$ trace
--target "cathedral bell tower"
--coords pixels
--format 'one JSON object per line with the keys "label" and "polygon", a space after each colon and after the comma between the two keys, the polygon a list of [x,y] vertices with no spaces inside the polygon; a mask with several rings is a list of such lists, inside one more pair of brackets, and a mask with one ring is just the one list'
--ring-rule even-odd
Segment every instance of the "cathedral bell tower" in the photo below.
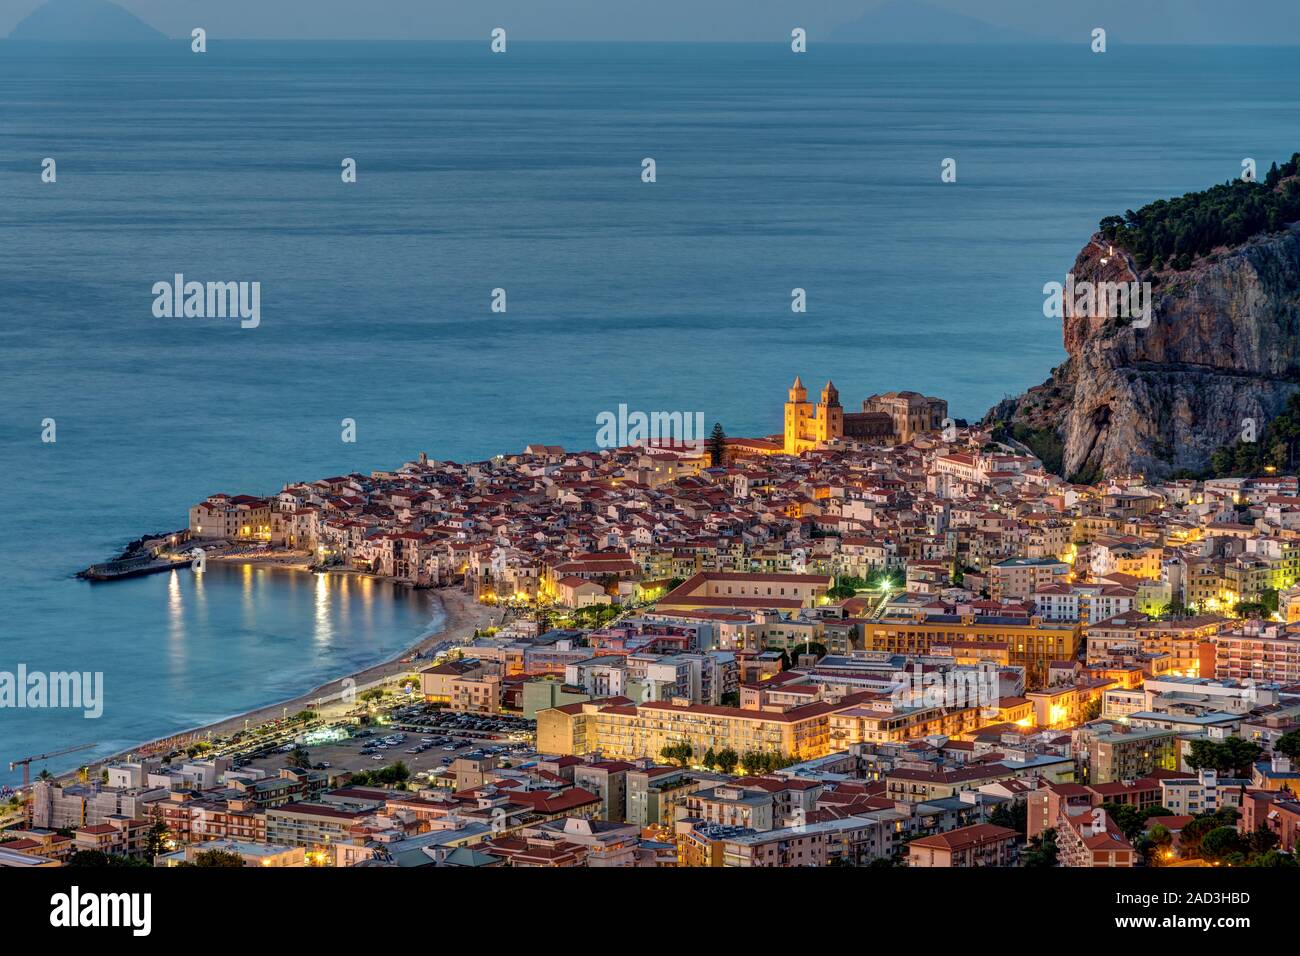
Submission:
{"label": "cathedral bell tower", "polygon": [[829,379],[821,394],[821,401],[818,406],[816,421],[816,437],[818,442],[823,443],[842,438],[844,433],[844,412],[839,400],[839,392]]}
{"label": "cathedral bell tower", "polygon": [[784,453],[797,456],[802,450],[801,441],[807,433],[813,413],[813,406],[807,399],[807,391],[798,376],[789,390],[784,417]]}

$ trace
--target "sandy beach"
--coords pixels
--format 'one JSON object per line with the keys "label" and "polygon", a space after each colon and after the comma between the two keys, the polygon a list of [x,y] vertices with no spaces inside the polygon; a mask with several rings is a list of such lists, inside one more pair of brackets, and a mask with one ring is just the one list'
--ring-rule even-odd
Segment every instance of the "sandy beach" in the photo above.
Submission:
{"label": "sandy beach", "polygon": [[[312,563],[312,556],[310,552],[296,551],[266,552],[251,552],[227,551],[208,553],[207,560],[216,562],[240,564],[249,564],[255,567],[272,567],[308,571]],[[363,573],[340,568],[339,573]]]}
{"label": "sandy beach", "polygon": [[[86,765],[92,778],[106,765],[131,757],[140,757],[163,753],[203,740],[224,736],[308,709],[316,710],[327,716],[353,709],[355,695],[390,682],[417,667],[428,666],[426,661],[408,662],[408,658],[443,642],[464,643],[471,640],[476,630],[499,624],[504,613],[501,609],[483,606],[457,587],[430,589],[444,608],[445,618],[441,629],[424,637],[398,654],[365,669],[342,675],[288,700],[281,700],[186,731],[143,743]],[[231,554],[209,555],[206,560],[308,571],[311,555],[295,552],[269,554]],[[57,775],[62,780],[76,778],[77,771]],[[358,571],[341,569],[330,574],[365,574]]]}

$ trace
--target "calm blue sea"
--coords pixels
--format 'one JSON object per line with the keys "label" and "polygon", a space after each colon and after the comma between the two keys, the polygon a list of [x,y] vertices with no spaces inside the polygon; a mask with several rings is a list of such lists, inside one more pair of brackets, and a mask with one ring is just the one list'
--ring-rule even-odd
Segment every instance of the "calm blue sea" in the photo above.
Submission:
{"label": "calm blue sea", "polygon": [[[978,417],[999,398],[1041,381],[1063,357],[1058,325],[1042,316],[1042,283],[1061,278],[1102,216],[1237,176],[1243,156],[1266,165],[1300,148],[1293,49],[1069,47],[889,48],[818,45],[801,57],[783,45],[515,44],[501,57],[479,44],[211,43],[206,55],[85,50],[62,55],[0,42],[0,454],[0,668],[104,670],[108,701],[99,721],[61,712],[0,711],[0,782],[11,758],[93,740],[101,753],[285,697],[410,644],[431,619],[426,604],[385,594],[325,592],[292,574],[211,569],[200,590],[188,572],[96,587],[69,576],[139,534],[183,526],[187,507],[211,491],[271,493],[287,481],[397,465],[421,452],[461,460],[518,450],[531,440],[590,448],[601,410],[699,410],[737,436],[777,430],[786,387],[797,372],[812,388],[833,377],[847,406],[873,392],[907,387],[948,397],[957,416]],[[261,282],[261,327],[242,330],[234,320],[154,319],[151,287],[178,272],[191,279]],[[791,288],[807,289],[808,313],[790,313]],[[42,158],[57,159],[57,184],[40,182]],[[940,183],[940,161],[956,158],[958,182]],[[507,289],[507,314],[488,311],[495,287]],[[357,160],[358,182],[340,182],[342,158]],[[356,444],[340,441],[340,419],[357,421]],[[642,158],[656,159],[658,182],[641,183]],[[44,418],[57,420],[57,444],[39,441]]]}

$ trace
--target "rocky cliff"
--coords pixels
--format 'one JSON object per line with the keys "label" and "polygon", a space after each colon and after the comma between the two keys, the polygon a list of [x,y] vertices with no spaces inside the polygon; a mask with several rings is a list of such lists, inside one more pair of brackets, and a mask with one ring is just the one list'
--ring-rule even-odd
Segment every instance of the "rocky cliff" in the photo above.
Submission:
{"label": "rocky cliff", "polygon": [[1205,473],[1213,450],[1238,440],[1252,421],[1258,435],[1300,387],[1300,222],[1195,259],[1190,267],[1178,271],[1158,264],[1143,271],[1130,254],[1096,233],[1079,254],[1071,270],[1076,288],[1083,282],[1150,282],[1152,291],[1150,319],[1113,314],[1119,310],[1064,296],[1063,339],[1069,358],[1045,383],[990,410],[985,422],[1003,421],[1053,446],[1060,439],[1060,474],[1086,481],[1129,472],[1163,476],[1178,472]]}

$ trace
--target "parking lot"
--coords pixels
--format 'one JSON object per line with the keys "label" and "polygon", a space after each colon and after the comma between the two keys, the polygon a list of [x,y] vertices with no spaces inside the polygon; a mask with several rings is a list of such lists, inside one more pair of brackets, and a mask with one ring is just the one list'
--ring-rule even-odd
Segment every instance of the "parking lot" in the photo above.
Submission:
{"label": "parking lot", "polygon": [[[401,708],[387,714],[385,724],[353,730],[351,738],[306,746],[311,766],[338,772],[379,770],[402,761],[413,775],[408,785],[419,786],[421,776],[449,766],[457,757],[492,753],[505,761],[520,760],[533,753],[533,733],[535,722],[512,716],[453,714],[420,704]],[[286,744],[272,752],[248,761],[247,765],[273,773],[287,765],[292,747]]]}
{"label": "parking lot", "polygon": [[448,712],[423,703],[397,708],[390,712],[388,720],[396,727],[413,732],[452,735],[469,739],[488,739],[531,738],[536,728],[536,722],[513,715],[486,715]]}

